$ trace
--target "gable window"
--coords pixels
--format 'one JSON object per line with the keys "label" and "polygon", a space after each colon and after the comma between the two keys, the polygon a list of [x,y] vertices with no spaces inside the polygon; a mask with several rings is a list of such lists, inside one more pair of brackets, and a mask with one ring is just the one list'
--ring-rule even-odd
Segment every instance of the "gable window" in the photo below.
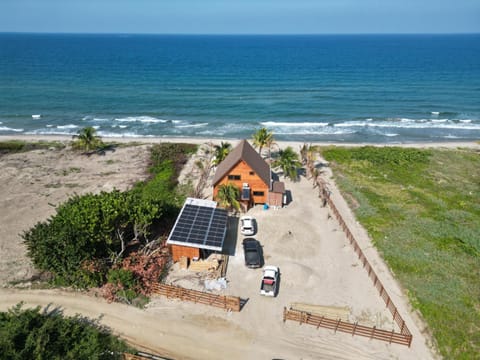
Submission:
{"label": "gable window", "polygon": [[256,196],[264,196],[264,192],[262,191],[253,191],[253,195]]}
{"label": "gable window", "polygon": [[250,175],[252,176],[256,174],[255,173],[254,171],[250,171],[249,174]]}
{"label": "gable window", "polygon": [[228,175],[228,180],[241,180],[241,176],[239,175],[235,175],[231,174],[233,175]]}

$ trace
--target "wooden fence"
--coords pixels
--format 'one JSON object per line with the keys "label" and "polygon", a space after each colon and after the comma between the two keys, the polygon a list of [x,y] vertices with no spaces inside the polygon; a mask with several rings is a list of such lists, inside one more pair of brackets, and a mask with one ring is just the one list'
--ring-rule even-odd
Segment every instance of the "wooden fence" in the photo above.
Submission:
{"label": "wooden fence", "polygon": [[[330,196],[330,193],[326,187],[325,182],[318,175],[314,180],[319,189],[319,197],[323,199],[324,206],[328,204],[338,222],[357,255],[359,259],[362,263],[379,294],[386,304],[387,307],[393,316],[394,321],[396,322],[400,330],[400,334],[409,338],[408,346],[410,346],[412,340],[412,336],[405,322],[399,313],[398,310],[392,301],[386,290],[373,269],[346,223]],[[307,164],[307,169],[312,176],[314,175],[313,163]]]}
{"label": "wooden fence", "polygon": [[137,352],[136,354],[124,353],[123,354],[123,360],[172,360],[172,359],[157,355],[144,352]]}
{"label": "wooden fence", "polygon": [[221,295],[217,295],[195,290],[183,288],[178,286],[163,284],[156,284],[153,289],[153,293],[172,298],[179,299],[183,301],[190,301],[195,303],[199,303],[224,309],[239,312],[242,306],[242,300],[238,297]]}
{"label": "wooden fence", "polygon": [[331,319],[324,316],[312,314],[305,312],[291,309],[287,310],[284,306],[283,321],[290,320],[296,321],[301,324],[305,323],[313,326],[325,328],[350,334],[353,336],[355,335],[397,344],[406,345],[410,347],[413,336],[402,333],[395,332],[394,330],[390,331],[379,329],[375,327],[370,327],[344,321]]}

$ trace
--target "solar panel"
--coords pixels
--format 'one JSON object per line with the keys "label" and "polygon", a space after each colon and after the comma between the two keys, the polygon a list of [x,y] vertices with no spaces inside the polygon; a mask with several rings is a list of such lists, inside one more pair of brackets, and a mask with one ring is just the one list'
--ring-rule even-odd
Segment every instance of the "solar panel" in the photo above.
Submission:
{"label": "solar panel", "polygon": [[167,241],[167,244],[175,244],[205,249],[221,251],[223,247],[226,231],[228,215],[226,210],[213,207],[216,203],[210,201],[205,203],[206,206],[202,206],[202,200],[188,198],[181,211]]}

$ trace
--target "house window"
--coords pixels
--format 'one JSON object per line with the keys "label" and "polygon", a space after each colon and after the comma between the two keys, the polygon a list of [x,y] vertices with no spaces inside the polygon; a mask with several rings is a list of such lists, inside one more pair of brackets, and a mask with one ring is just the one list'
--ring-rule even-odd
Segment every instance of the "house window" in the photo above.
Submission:
{"label": "house window", "polygon": [[255,172],[254,171],[250,171],[249,174],[249,175],[253,175],[251,176],[255,175]]}
{"label": "house window", "polygon": [[256,196],[264,196],[264,192],[262,191],[253,191],[253,195]]}
{"label": "house window", "polygon": [[228,180],[241,180],[241,176],[239,175],[228,175]]}

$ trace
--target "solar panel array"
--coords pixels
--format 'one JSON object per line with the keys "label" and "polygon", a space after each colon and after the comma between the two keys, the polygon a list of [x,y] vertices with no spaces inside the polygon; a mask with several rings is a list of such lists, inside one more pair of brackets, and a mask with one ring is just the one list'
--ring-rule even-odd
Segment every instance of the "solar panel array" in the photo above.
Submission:
{"label": "solar panel array", "polygon": [[200,248],[222,251],[226,230],[228,216],[226,210],[216,208],[185,204],[179,217],[171,233],[167,243],[173,243],[194,246]]}

